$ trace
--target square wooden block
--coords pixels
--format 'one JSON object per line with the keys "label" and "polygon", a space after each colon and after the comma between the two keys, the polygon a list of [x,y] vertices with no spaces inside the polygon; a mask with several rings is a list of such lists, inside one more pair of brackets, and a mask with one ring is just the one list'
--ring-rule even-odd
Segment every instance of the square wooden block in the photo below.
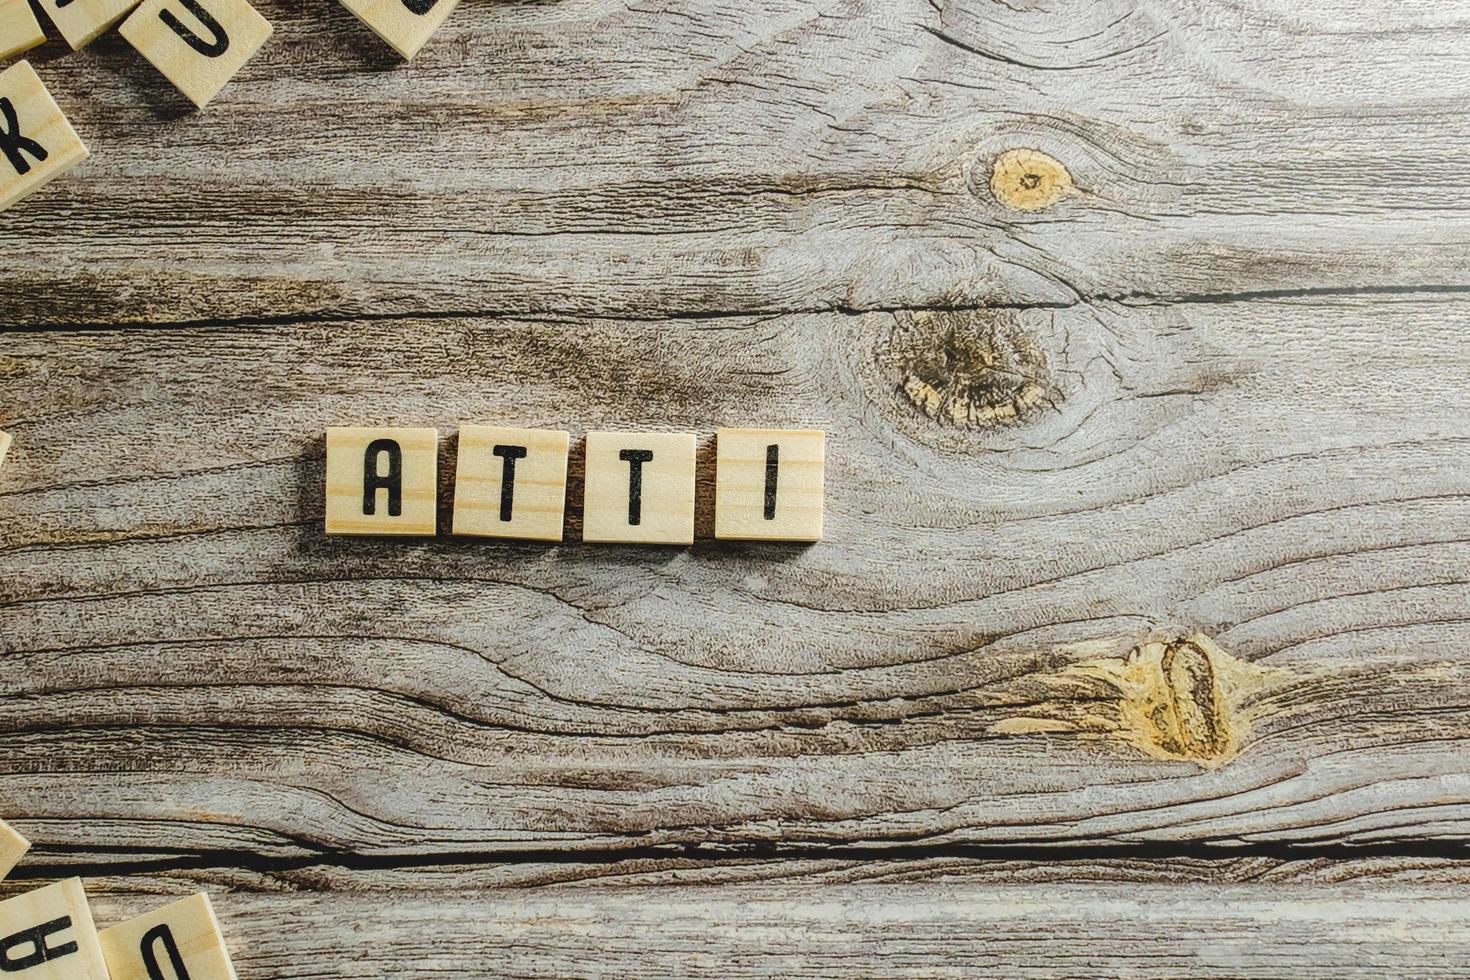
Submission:
{"label": "square wooden block", "polygon": [[25,893],[0,903],[0,975],[14,975],[20,980],[110,980],[80,878],[71,878],[46,887]]}
{"label": "square wooden block", "polygon": [[437,430],[432,428],[368,427],[329,427],[326,431],[326,497],[325,530],[327,534],[433,536],[437,529]]}
{"label": "square wooden block", "polygon": [[644,433],[594,432],[587,434],[583,541],[602,543],[692,544],[694,533],[696,438],[691,433]]}
{"label": "square wooden block", "polygon": [[715,534],[718,539],[816,541],[823,536],[825,437],[824,431],[721,428],[717,434],[716,461],[716,507]]}
{"label": "square wooden block", "polygon": [[41,6],[69,44],[74,50],[82,48],[121,20],[138,4],[140,0],[39,0]]}
{"label": "square wooden block", "polygon": [[554,541],[562,541],[567,480],[569,432],[467,425],[460,428],[455,485],[452,533],[462,535]]}
{"label": "square wooden block", "polygon": [[7,134],[0,144],[0,211],[25,197],[86,159],[89,153],[28,62],[21,61],[0,72],[0,130]]}
{"label": "square wooden block", "polygon": [[28,50],[44,42],[45,36],[40,24],[27,0],[0,0],[0,59],[8,58]]}
{"label": "square wooden block", "polygon": [[[28,841],[4,822],[0,820],[0,879],[3,879],[28,850],[30,845]],[[4,440],[0,440],[0,457],[3,457]]]}
{"label": "square wooden block", "polygon": [[12,437],[4,431],[0,431],[0,465],[3,465],[12,443]]}
{"label": "square wooden block", "polygon": [[458,4],[459,0],[342,0],[343,4],[405,59],[412,59]]}
{"label": "square wooden block", "polygon": [[193,980],[236,980],[236,976],[208,895],[200,893],[101,931],[98,936],[111,980],[150,980],[155,977],[182,978]]}
{"label": "square wooden block", "polygon": [[271,25],[244,0],[145,0],[120,27],[122,36],[199,108],[203,108],[261,47],[272,32]]}

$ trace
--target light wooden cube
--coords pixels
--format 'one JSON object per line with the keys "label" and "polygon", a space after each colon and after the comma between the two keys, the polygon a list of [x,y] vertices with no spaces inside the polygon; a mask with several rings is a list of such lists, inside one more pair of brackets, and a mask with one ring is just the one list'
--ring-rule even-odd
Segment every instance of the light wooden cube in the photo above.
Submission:
{"label": "light wooden cube", "polygon": [[343,4],[405,59],[412,59],[458,4],[459,0],[342,0]]}
{"label": "light wooden cube", "polygon": [[150,980],[157,977],[184,978],[191,980],[237,980],[209,896],[200,893],[101,931],[98,936],[111,980]]}
{"label": "light wooden cube", "polygon": [[0,59],[8,58],[28,50],[44,42],[45,35],[27,0],[0,0]]}
{"label": "light wooden cube", "polygon": [[588,542],[611,543],[691,544],[694,536],[696,441],[692,433],[644,433],[592,432],[587,435],[583,539]]}
{"label": "light wooden cube", "polygon": [[121,20],[138,4],[140,0],[40,0],[40,4],[71,47],[75,50],[85,46]]}
{"label": "light wooden cube", "polygon": [[717,433],[715,534],[718,539],[816,541],[823,535],[825,435],[822,431],[721,428]]}
{"label": "light wooden cube", "polygon": [[22,60],[0,73],[0,129],[6,134],[0,140],[0,210],[7,208],[86,159],[89,153],[29,63]]}
{"label": "light wooden cube", "polygon": [[5,459],[12,444],[12,437],[4,431],[0,431],[0,465],[3,465]]}
{"label": "light wooden cube", "polygon": [[199,108],[203,108],[262,46],[272,31],[271,25],[244,0],[145,0],[120,27],[120,34]]}
{"label": "light wooden cube", "polygon": [[329,427],[326,431],[326,489],[325,530],[327,534],[433,536],[437,527],[437,430],[432,428],[370,427]]}
{"label": "light wooden cube", "polygon": [[71,878],[46,887],[25,893],[0,903],[0,975],[13,974],[20,980],[110,980],[80,878]]}
{"label": "light wooden cube", "polygon": [[[0,820],[0,879],[3,879],[28,850],[30,845],[27,840],[4,822]],[[0,458],[3,458],[5,441],[0,438]]]}
{"label": "light wooden cube", "polygon": [[452,533],[461,535],[553,541],[562,541],[567,480],[569,433],[564,431],[527,429],[464,425],[459,432]]}

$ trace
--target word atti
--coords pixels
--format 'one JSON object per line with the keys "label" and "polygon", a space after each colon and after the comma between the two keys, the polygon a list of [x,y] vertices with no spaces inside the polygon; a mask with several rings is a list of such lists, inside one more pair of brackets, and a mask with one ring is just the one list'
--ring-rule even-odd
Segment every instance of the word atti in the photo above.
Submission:
{"label": "word atti", "polygon": [[[691,433],[592,432],[587,435],[582,539],[587,542],[688,545],[695,539],[696,436]],[[451,533],[458,535],[550,541],[562,541],[570,435],[564,431],[467,425],[460,429]],[[328,535],[436,535],[438,431],[432,428],[329,427],[326,431],[325,530]],[[718,429],[716,448],[715,537],[719,539],[815,541],[822,537],[826,433],[816,430]]]}

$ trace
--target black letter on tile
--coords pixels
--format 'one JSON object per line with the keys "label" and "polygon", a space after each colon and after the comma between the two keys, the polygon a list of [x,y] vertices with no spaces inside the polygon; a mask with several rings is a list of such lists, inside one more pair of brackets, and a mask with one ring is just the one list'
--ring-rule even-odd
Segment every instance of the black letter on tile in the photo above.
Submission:
{"label": "black letter on tile", "polygon": [[[402,452],[399,443],[392,439],[378,439],[369,444],[365,453],[363,511],[364,515],[373,516],[376,512],[376,493],[379,488],[388,490],[388,508],[390,517],[400,517],[402,512]],[[378,460],[381,453],[386,453],[388,457],[388,474],[378,475]]]}
{"label": "black letter on tile", "polygon": [[435,6],[438,0],[402,0],[404,7],[417,16],[425,14]]}
{"label": "black letter on tile", "polygon": [[150,980],[167,980],[158,962],[154,948],[155,944],[161,941],[173,968],[174,980],[189,980],[189,975],[179,949],[168,925],[161,924],[149,930],[142,938],[140,945],[140,952]]}
{"label": "black letter on tile", "polygon": [[30,154],[39,162],[47,159],[48,151],[34,140],[24,136],[19,131],[19,119],[10,98],[0,98],[0,115],[3,115],[5,127],[0,133],[0,148],[18,175],[23,175],[29,172],[31,165],[22,155],[22,151]]}
{"label": "black letter on tile", "polygon": [[[72,927],[70,915],[59,918],[13,934],[0,940],[0,972],[20,972],[78,951],[78,944],[74,941],[52,947],[48,945],[48,936]],[[15,948],[27,944],[33,948],[24,956],[16,957],[11,954]]]}
{"label": "black letter on tile", "polygon": [[776,511],[776,502],[779,462],[779,447],[776,443],[767,446],[766,455],[765,490],[764,495],[764,520],[774,520]]}
{"label": "black letter on tile", "polygon": [[507,522],[512,520],[515,471],[515,461],[527,456],[527,448],[523,446],[497,445],[493,449],[493,455],[503,458],[503,465],[500,510],[500,521]]}
{"label": "black letter on tile", "polygon": [[223,54],[229,47],[228,35],[218,21],[203,8],[197,0],[179,0],[188,12],[196,18],[207,32],[213,35],[213,41],[206,42],[191,29],[185,25],[168,9],[160,9],[160,19],[194,50],[205,57],[214,58]]}
{"label": "black letter on tile", "polygon": [[629,526],[638,526],[641,522],[642,464],[651,461],[654,455],[651,450],[641,450],[625,449],[620,452],[619,459],[630,463],[628,520]]}

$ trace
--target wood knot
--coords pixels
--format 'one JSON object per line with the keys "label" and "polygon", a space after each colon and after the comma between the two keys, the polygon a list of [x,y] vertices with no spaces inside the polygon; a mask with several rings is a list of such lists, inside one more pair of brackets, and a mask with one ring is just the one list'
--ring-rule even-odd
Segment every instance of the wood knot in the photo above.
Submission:
{"label": "wood knot", "polygon": [[969,428],[989,428],[1023,421],[1057,400],[1046,351],[1009,316],[997,311],[947,311],[915,313],[901,320],[892,345],[902,370],[901,389],[914,406],[931,419]]}
{"label": "wood knot", "polygon": [[1222,765],[1237,755],[1249,731],[1250,712],[1246,708],[1247,697],[1270,685],[1275,673],[1228,655],[1203,634],[1197,633],[1169,640],[1155,640],[1135,646],[1123,658],[1099,658],[1074,665],[1067,673],[1104,681],[1116,691],[1118,713],[1112,734],[1158,758],[1189,761],[1210,769]]}
{"label": "wood knot", "polygon": [[997,201],[1007,208],[1028,212],[1045,209],[1078,192],[1066,167],[1055,158],[1037,149],[1015,148],[1001,153],[993,162],[990,183],[992,193]]}
{"label": "wood knot", "polygon": [[1266,709],[1260,694],[1287,677],[1286,672],[1258,667],[1224,652],[1202,633],[1154,640],[1125,647],[1108,640],[1080,644],[1062,651],[1071,662],[1058,672],[1041,676],[1041,693],[1029,693],[1026,711],[997,723],[991,730],[998,734],[1071,733],[1125,743],[1161,760],[1191,762],[1204,768],[1216,768],[1236,757],[1247,740],[1252,718]]}

